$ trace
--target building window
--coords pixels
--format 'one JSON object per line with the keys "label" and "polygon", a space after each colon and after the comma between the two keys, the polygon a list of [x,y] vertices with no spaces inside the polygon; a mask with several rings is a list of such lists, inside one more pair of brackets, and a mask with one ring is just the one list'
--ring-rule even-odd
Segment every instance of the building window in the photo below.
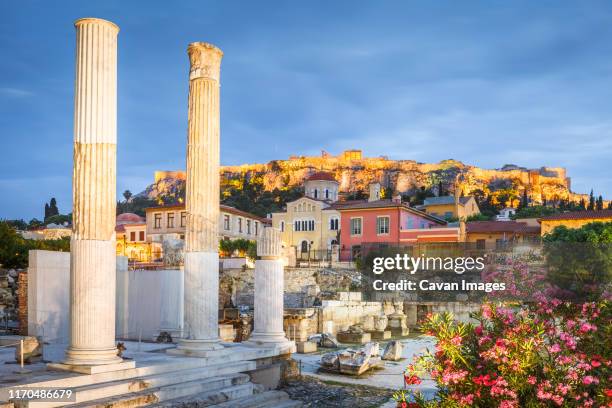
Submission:
{"label": "building window", "polygon": [[167,214],[167,228],[174,228],[174,213],[172,212]]}
{"label": "building window", "polygon": [[318,190],[316,189],[315,188],[313,192],[313,196],[316,200],[318,197]]}
{"label": "building window", "polygon": [[139,231],[139,241],[145,241],[145,231]]}
{"label": "building window", "polygon": [[301,252],[303,253],[307,253],[308,251],[308,242],[305,240],[301,242]]}
{"label": "building window", "polygon": [[422,229],[426,229],[427,225],[423,220],[420,224],[420,228]]}
{"label": "building window", "polygon": [[154,216],[154,227],[155,229],[159,229],[161,228],[161,224],[162,214],[160,213],[155,213]]}
{"label": "building window", "polygon": [[254,223],[254,235],[257,236],[258,236],[258,226],[259,224],[256,220]]}
{"label": "building window", "polygon": [[335,217],[330,219],[330,230],[332,230],[337,231],[339,228],[339,222],[338,218]]}
{"label": "building window", "polygon": [[246,223],[247,230],[247,234],[250,235],[251,233],[251,220],[247,220]]}
{"label": "building window", "polygon": [[230,229],[230,216],[227,214],[225,214],[224,217],[224,230],[229,231]]}
{"label": "building window", "polygon": [[449,219],[453,218],[453,213],[451,212],[445,212],[444,218],[447,220],[449,220]]}
{"label": "building window", "polygon": [[186,227],[186,212],[182,211],[180,217],[180,227]]}
{"label": "building window", "polygon": [[285,228],[285,223],[286,222],[282,221],[280,223],[280,231],[283,232],[284,232]]}
{"label": "building window", "polygon": [[238,232],[241,233],[243,232],[242,225],[242,218],[239,217],[238,220]]}
{"label": "building window", "polygon": [[361,235],[362,231],[362,219],[360,218],[351,218],[350,222],[351,228],[351,235]]}
{"label": "building window", "polygon": [[382,217],[377,217],[377,233],[378,235],[389,234],[389,229],[390,219],[387,215]]}
{"label": "building window", "polygon": [[326,188],[325,191],[325,199],[329,199],[330,198],[329,195],[329,189]]}
{"label": "building window", "polygon": [[486,243],[485,239],[480,239],[476,240],[476,248],[479,249],[485,249],[486,245]]}
{"label": "building window", "polygon": [[135,231],[131,231],[130,234],[130,241],[132,241],[132,242],[136,241],[136,233]]}

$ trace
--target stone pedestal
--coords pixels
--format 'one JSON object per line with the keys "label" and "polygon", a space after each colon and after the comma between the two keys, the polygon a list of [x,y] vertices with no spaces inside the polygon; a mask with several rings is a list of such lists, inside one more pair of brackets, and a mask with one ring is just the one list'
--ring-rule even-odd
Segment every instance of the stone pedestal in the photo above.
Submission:
{"label": "stone pedestal", "polygon": [[376,341],[386,340],[390,339],[392,336],[392,332],[389,330],[386,330],[382,331],[371,331],[367,332],[370,334],[372,340],[378,340]]}
{"label": "stone pedestal", "polygon": [[408,336],[409,332],[407,325],[407,316],[403,312],[403,302],[399,301],[393,301],[394,313],[387,316],[388,320],[388,324],[387,329],[391,330],[393,337],[401,337]]}
{"label": "stone pedestal", "polygon": [[342,343],[348,343],[365,344],[371,342],[371,337],[370,333],[348,332],[337,332],[337,340]]}
{"label": "stone pedestal", "polygon": [[188,133],[185,204],[187,215],[185,238],[184,282],[184,337],[171,353],[198,356],[207,356],[209,352],[217,351],[223,348],[219,342],[218,325],[219,269],[218,244],[219,196],[220,123],[219,90],[220,66],[223,52],[209,43],[191,43],[187,50],[190,61],[188,119]]}
{"label": "stone pedestal", "polygon": [[257,253],[262,259],[255,261],[255,282],[254,309],[255,313],[254,324],[254,330],[249,340],[249,345],[262,346],[279,343],[288,343],[283,327],[284,303],[284,273],[283,262],[280,258],[281,254],[280,231],[271,227],[265,227],[257,244]]}
{"label": "stone pedestal", "polygon": [[310,353],[316,352],[318,348],[316,343],[314,342],[307,341],[305,342],[300,342],[296,343],[297,353],[305,354]]}
{"label": "stone pedestal", "polygon": [[408,336],[409,332],[407,325],[407,317],[404,315],[397,314],[393,314],[387,317],[389,318],[388,328],[394,337],[401,337]]}
{"label": "stone pedestal", "polygon": [[[119,28],[111,22],[93,18],[86,18],[75,21],[77,39],[76,62],[74,131],[73,202],[73,229],[71,241],[70,296],[70,339],[64,364],[57,367],[67,369],[84,366],[110,365],[116,369],[125,368],[115,346],[115,306],[116,260],[115,225],[116,203],[116,109],[117,36]],[[86,372],[92,369],[83,368]]]}

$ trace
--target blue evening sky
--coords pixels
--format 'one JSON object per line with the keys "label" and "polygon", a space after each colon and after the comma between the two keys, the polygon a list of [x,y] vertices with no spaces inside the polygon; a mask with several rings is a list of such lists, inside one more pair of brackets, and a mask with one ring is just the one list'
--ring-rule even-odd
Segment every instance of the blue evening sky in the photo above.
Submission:
{"label": "blue evening sky", "polygon": [[510,163],[529,167],[566,166],[575,191],[588,193],[592,187],[607,199],[612,198],[610,163],[612,156],[612,3],[605,1],[485,1],[481,2],[345,1],[60,1],[0,1],[0,218],[42,218],[44,202],[55,195],[62,213],[70,212],[71,190],[73,94],[75,34],[72,21],[88,16],[108,19],[120,25],[118,79],[118,192],[129,189],[136,194],[152,181],[154,169],[184,169],[187,115],[188,61],[185,48],[192,41],[208,41],[223,49],[221,105],[222,164],[265,162],[294,155],[319,154],[322,148],[335,155],[344,149],[359,148],[367,155],[431,162],[452,158],[491,169]]}

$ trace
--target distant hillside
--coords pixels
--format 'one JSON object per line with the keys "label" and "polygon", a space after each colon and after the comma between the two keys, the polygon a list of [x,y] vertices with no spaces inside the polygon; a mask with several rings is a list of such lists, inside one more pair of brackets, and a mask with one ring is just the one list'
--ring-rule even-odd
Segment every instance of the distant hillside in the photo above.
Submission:
{"label": "distant hillside", "polygon": [[[359,150],[352,150],[335,157],[324,152],[321,156],[309,157],[292,157],[286,160],[277,160],[264,164],[248,164],[237,166],[225,166],[221,168],[222,186],[222,200],[237,199],[243,189],[251,190],[251,198],[269,193],[273,210],[284,205],[284,201],[294,196],[310,173],[321,170],[331,172],[340,183],[340,190],[344,197],[368,190],[368,184],[378,182],[389,191],[409,197],[421,195],[425,192],[430,195],[437,195],[441,187],[443,194],[454,194],[457,189],[459,194],[476,196],[481,203],[485,200],[492,205],[500,208],[508,205],[517,206],[525,192],[532,204],[550,204],[562,201],[578,202],[582,199],[588,200],[588,195],[572,193],[571,182],[564,168],[543,167],[536,169],[528,169],[513,165],[506,165],[499,169],[483,169],[454,160],[446,160],[434,164],[421,163],[411,160],[390,160],[384,157],[364,158]],[[155,175],[155,182],[137,196],[166,201],[169,197],[174,199],[184,194],[184,173],[175,171],[169,172],[158,171]],[[236,206],[249,206],[248,201]],[[258,212],[266,210],[262,207]]]}

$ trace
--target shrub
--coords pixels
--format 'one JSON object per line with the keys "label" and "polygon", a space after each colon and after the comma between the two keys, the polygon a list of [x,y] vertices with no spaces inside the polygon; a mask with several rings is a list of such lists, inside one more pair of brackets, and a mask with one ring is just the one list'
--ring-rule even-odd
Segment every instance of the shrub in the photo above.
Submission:
{"label": "shrub", "polygon": [[411,393],[415,403],[422,407],[575,407],[608,406],[612,401],[612,391],[609,380],[612,373],[612,353],[608,344],[612,334],[610,305],[607,301],[580,304],[566,303],[555,299],[526,306],[510,308],[498,304],[484,303],[479,312],[472,316],[478,324],[456,322],[449,313],[428,316],[422,324],[422,329],[437,339],[436,349],[416,358],[414,365],[409,366],[406,376],[419,378],[427,373],[436,382],[439,391],[434,401],[426,401],[419,393]]}

